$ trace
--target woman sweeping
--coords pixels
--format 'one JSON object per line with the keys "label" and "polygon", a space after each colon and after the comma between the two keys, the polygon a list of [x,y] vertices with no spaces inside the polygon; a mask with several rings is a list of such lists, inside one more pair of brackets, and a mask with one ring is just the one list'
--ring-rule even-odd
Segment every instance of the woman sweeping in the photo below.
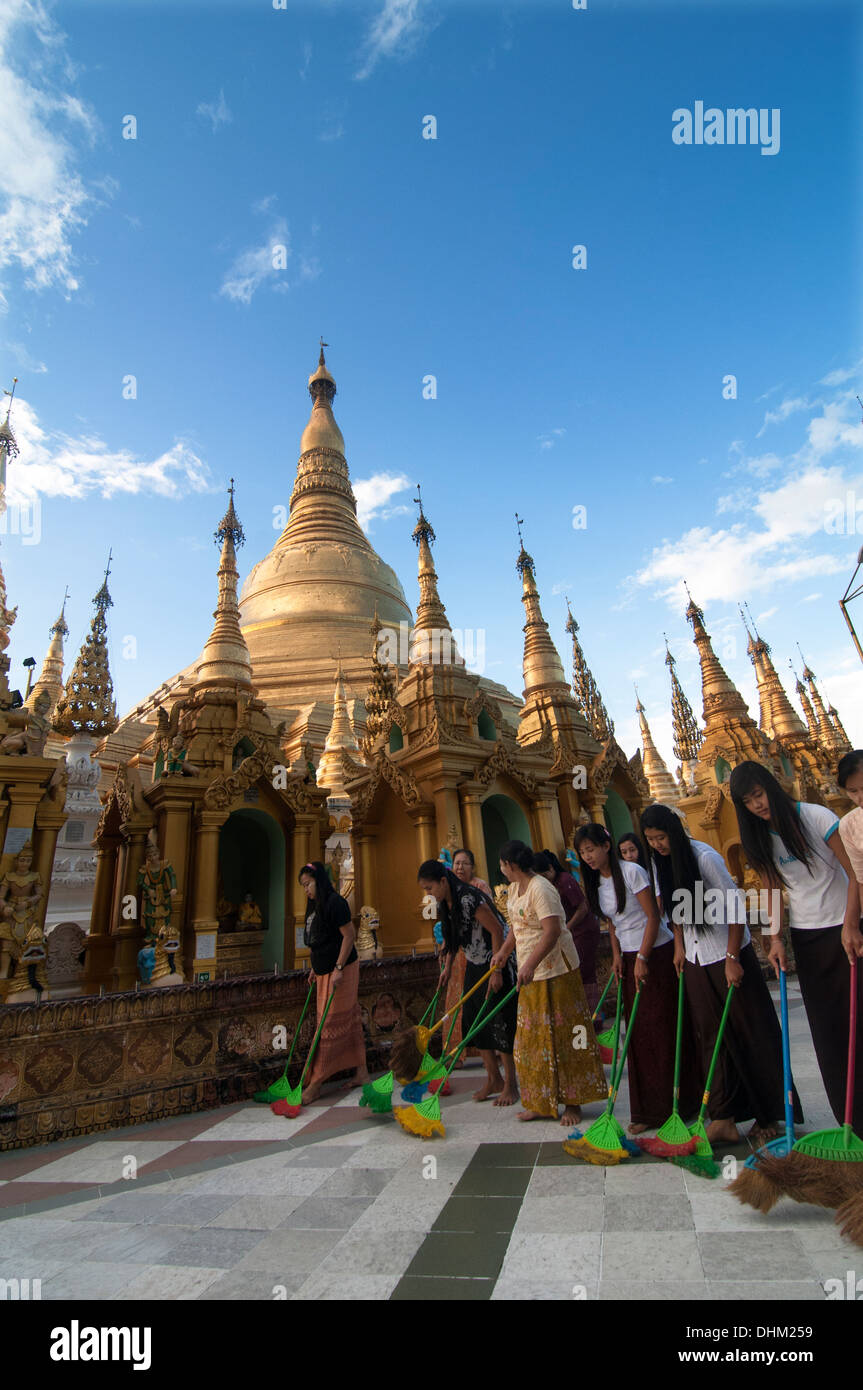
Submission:
{"label": "woman sweeping", "polygon": [[358,1001],[359,963],[354,944],[355,934],[348,902],[334,890],[323,863],[317,861],[303,865],[298,878],[310,902],[306,920],[306,938],[311,954],[311,982],[317,984],[316,1003],[318,1020],[322,1016],[330,995],[334,996],[321,1036],[311,1072],[303,1091],[303,1105],[316,1100],[325,1079],[339,1072],[356,1068],[355,1084],[365,1084],[369,1079],[366,1063],[365,1045]]}
{"label": "woman sweeping", "polygon": [[[855,877],[838,831],[839,819],[825,806],[792,800],[769,771],[754,761],[745,761],[732,770],[730,783],[744,854],[767,890],[786,889],[790,931],[801,991],[822,1080],[837,1124],[843,1121],[848,1055],[849,962],[863,955],[863,937],[860,930],[860,899]],[[777,975],[786,965],[780,893],[771,894],[771,935],[768,957]],[[857,1036],[856,1077],[852,1124],[854,1131],[863,1137],[863,1030]],[[863,1014],[863,972],[857,970],[858,1010]]]}
{"label": "woman sweeping", "polygon": [[533,870],[533,851],[521,841],[509,841],[500,851],[500,869],[509,883],[507,912],[512,929],[492,962],[501,969],[518,953],[518,1023],[515,1046],[515,1061],[524,1107],[518,1118],[525,1121],[558,1117],[561,1103],[564,1107],[561,1123],[568,1126],[581,1121],[581,1104],[607,1099],[607,1085],[578,967],[578,955],[569,933],[564,930],[565,914],[556,888]]}
{"label": "woman sweeping", "polygon": [[[441,984],[446,989],[455,960],[460,952],[465,955],[464,992],[470,990],[488,971],[493,955],[500,950],[504,937],[504,925],[492,902],[483,891],[462,881],[441,862],[429,860],[422,864],[417,875],[421,891],[433,896],[437,902],[443,935]],[[516,996],[471,1040],[480,1052],[486,1071],[486,1083],[474,1095],[474,1101],[485,1101],[496,1095],[495,1106],[510,1106],[518,1100],[518,1094],[513,1055],[517,1001]],[[491,1007],[496,994],[510,991],[516,984],[514,965],[494,970],[487,989],[478,989],[462,1006],[462,1035],[473,1026],[486,999]],[[496,1053],[501,1055],[503,1075],[498,1064]]]}
{"label": "woman sweeping", "polygon": [[[690,841],[677,814],[668,806],[653,804],[641,814],[641,829],[649,848],[655,878],[664,910],[670,917],[675,937],[675,965],[684,972],[687,1007],[694,1026],[701,1076],[706,1077],[729,985],[736,985],[711,1091],[707,1132],[710,1141],[739,1142],[737,1123],[754,1117],[754,1125],[748,1136],[757,1148],[781,1132],[784,1107],[782,1082],[781,1031],[746,924],[745,900],[728,871],[721,855],[705,842]],[[795,1094],[796,1119],[803,1118]]]}
{"label": "woman sweeping", "polygon": [[[460,881],[480,891],[493,902],[493,896],[487,881],[476,875],[474,855],[471,850],[463,847],[455,851],[453,857],[452,871]],[[463,952],[458,951],[451,961],[451,971],[445,999],[445,1011],[453,1008],[465,989],[464,981],[466,958]],[[450,1041],[451,1048],[457,1046],[462,1037],[462,1021],[460,1013],[456,1019]],[[462,1068],[465,1061],[460,1057],[457,1067]]]}
{"label": "woman sweeping", "polygon": [[[642,991],[639,1011],[628,1053],[630,1116],[629,1132],[634,1135],[663,1125],[673,1098],[677,1002],[677,984],[672,933],[659,914],[656,897],[647,872],[639,864],[617,859],[611,837],[605,827],[595,823],[581,826],[576,833],[576,846],[581,860],[587,897],[594,911],[608,920],[614,970],[623,990],[624,1013],[628,1023],[637,991]],[[692,1045],[688,1045],[684,1020],[679,1108],[684,1117],[697,1109],[699,1087],[695,1072]]]}
{"label": "woman sweeping", "polygon": [[572,936],[578,955],[580,972],[589,1008],[593,1011],[599,999],[599,989],[596,976],[596,954],[600,938],[600,928],[577,881],[572,874],[565,870],[555,855],[549,849],[533,854],[533,870],[550,881],[558,891],[565,914],[565,925]]}

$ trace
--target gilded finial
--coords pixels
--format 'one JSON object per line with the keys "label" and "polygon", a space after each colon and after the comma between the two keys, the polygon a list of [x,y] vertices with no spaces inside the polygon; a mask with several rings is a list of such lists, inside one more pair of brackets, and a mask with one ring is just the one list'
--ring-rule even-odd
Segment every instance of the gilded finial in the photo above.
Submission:
{"label": "gilded finial", "polygon": [[320,340],[320,346],[319,365],[324,367],[325,363],[324,349],[330,345],[326,341],[325,343],[321,335]]}
{"label": "gilded finial", "polygon": [[523,578],[526,571],[530,571],[532,576],[534,569],[534,562],[532,556],[526,551],[523,540],[522,527],[524,519],[520,517],[516,511],[515,516],[520,544],[520,552],[516,564],[516,569]]}
{"label": "gilded finial", "polygon": [[4,387],[4,395],[9,396],[9,404],[7,408],[6,423],[8,424],[10,419],[11,407],[14,397],[18,381],[18,377],[14,377],[11,391]]}
{"label": "gilded finial", "polygon": [[418,482],[417,487],[417,495],[413,500],[420,510],[417,524],[412,534],[415,543],[419,546],[424,538],[428,544],[433,544],[436,539],[436,534],[433,528],[424,515],[421,496],[421,488]]}
{"label": "gilded finial", "polygon": [[242,545],[245,541],[245,536],[234,507],[235,480],[231,476],[228,490],[229,498],[229,505],[214,535],[214,544],[223,545],[229,538],[235,547]]}

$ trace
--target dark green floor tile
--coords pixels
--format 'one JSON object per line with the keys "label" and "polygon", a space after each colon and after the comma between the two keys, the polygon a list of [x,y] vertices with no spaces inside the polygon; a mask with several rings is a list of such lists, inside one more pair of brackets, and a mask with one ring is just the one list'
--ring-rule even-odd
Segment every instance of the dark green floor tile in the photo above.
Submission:
{"label": "dark green floor tile", "polygon": [[542,1145],[536,1142],[519,1143],[481,1144],[470,1161],[469,1168],[484,1167],[532,1167],[536,1161]]}
{"label": "dark green floor tile", "polygon": [[490,1197],[452,1196],[447,1202],[432,1226],[432,1231],[491,1233],[511,1234],[521,1207],[521,1197]]}
{"label": "dark green floor tile", "polygon": [[495,1286],[495,1279],[439,1278],[404,1276],[390,1296],[390,1301],[488,1301]]}
{"label": "dark green floor tile", "polygon": [[406,1270],[406,1275],[479,1278],[494,1279],[498,1276],[510,1239],[509,1234],[494,1234],[454,1233],[437,1231],[429,1234]]}
{"label": "dark green floor tile", "polygon": [[532,1172],[532,1168],[496,1168],[470,1165],[465,1171],[453,1191],[453,1196],[474,1196],[479,1197],[504,1196],[521,1197],[525,1194]]}

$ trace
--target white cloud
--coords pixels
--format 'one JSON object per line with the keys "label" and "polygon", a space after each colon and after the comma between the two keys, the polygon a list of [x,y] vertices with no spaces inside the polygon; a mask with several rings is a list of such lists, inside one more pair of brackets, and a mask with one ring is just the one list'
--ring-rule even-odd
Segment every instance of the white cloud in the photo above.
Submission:
{"label": "white cloud", "polygon": [[[281,218],[275,221],[269,234],[260,245],[249,248],[236,257],[224,277],[218,293],[233,301],[248,305],[257,291],[267,284],[273,292],[286,293],[295,283],[316,278],[321,270],[316,259],[294,254],[291,248],[288,224]],[[284,248],[285,268],[278,268],[282,257],[279,248]],[[287,273],[293,263],[295,269],[290,280]]]}
{"label": "white cloud", "polygon": [[220,90],[218,100],[212,103],[201,102],[196,109],[196,114],[210,120],[212,124],[212,128],[214,135],[220,127],[233,122],[233,116],[225,100],[224,91]]}
{"label": "white cloud", "polygon": [[822,598],[822,593],[813,593],[804,597],[801,601],[807,603],[816,601]]}
{"label": "white cloud", "polygon": [[766,412],[763,423],[756,436],[761,437],[770,425],[781,423],[795,413],[810,408],[815,403],[804,397],[786,398],[776,410]]}
{"label": "white cloud", "polygon": [[651,480],[652,484],[657,485],[668,485],[673,483],[674,481],[673,477],[662,475],[654,475]]}
{"label": "white cloud", "polygon": [[297,71],[301,80],[305,80],[309,70],[312,54],[312,46],[310,42],[304,42],[303,47],[303,59],[301,68]]}
{"label": "white cloud", "polygon": [[820,379],[819,384],[832,387],[842,385],[847,381],[859,376],[863,370],[863,358],[859,362],[848,368],[841,368],[833,370]]}
{"label": "white cloud", "polygon": [[319,132],[318,139],[322,142],[328,143],[338,141],[344,134],[344,126],[342,122],[338,121],[331,121]]}
{"label": "white cloud", "polygon": [[558,427],[553,429],[547,433],[537,437],[537,441],[541,450],[545,450],[553,448],[556,442],[566,434],[566,429]]}
{"label": "white cloud", "polygon": [[410,509],[406,504],[390,505],[390,500],[398,494],[412,485],[404,474],[377,473],[366,479],[353,480],[353,490],[357,503],[357,513],[359,522],[364,530],[368,530],[371,522],[376,519],[387,520],[394,516],[408,513]]}
{"label": "white cloud", "polygon": [[[68,63],[64,66],[64,39],[40,0],[6,0],[0,11],[0,89],[4,111],[0,125],[0,269],[16,266],[24,273],[25,287],[40,290],[55,288],[68,297],[79,288],[74,268],[73,238],[85,226],[93,195],[75,168],[78,156],[76,140],[92,141],[99,127],[94,113],[80,98],[62,89],[61,84],[69,79]],[[35,47],[35,55],[28,62],[19,56]]]}
{"label": "white cloud", "polygon": [[208,467],[186,442],[178,440],[154,460],[141,459],[128,449],[112,449],[97,436],[83,435],[77,437],[43,427],[30,403],[16,396],[11,420],[21,454],[8,468],[7,497],[10,504],[29,502],[38,497],[61,497],[79,499],[95,493],[107,499],[119,495],[150,494],[173,498],[209,491],[212,483]]}
{"label": "white cloud", "polygon": [[427,0],[384,0],[383,6],[373,21],[364,41],[362,64],[356,75],[357,80],[363,80],[369,76],[382,58],[406,58],[414,52],[420,40],[431,26]]}

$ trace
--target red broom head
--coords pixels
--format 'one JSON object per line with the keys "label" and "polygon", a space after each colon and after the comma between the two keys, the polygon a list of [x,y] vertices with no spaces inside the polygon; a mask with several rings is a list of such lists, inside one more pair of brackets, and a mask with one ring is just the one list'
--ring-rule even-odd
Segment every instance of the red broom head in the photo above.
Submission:
{"label": "red broom head", "polygon": [[438,1093],[443,1096],[447,1096],[451,1094],[451,1088],[448,1076],[447,1078],[439,1078],[430,1082],[428,1089],[433,1095]]}
{"label": "red broom head", "polygon": [[600,1057],[603,1064],[609,1065],[613,1063],[614,1057],[612,1049],[600,1044],[599,1047]]}
{"label": "red broom head", "polygon": [[657,1157],[668,1158],[693,1154],[697,1145],[697,1140],[694,1136],[686,1142],[676,1143],[671,1143],[656,1136],[638,1136],[635,1141],[639,1148],[644,1152]]}
{"label": "red broom head", "polygon": [[835,1221],[843,1237],[863,1247],[863,1193],[859,1193],[845,1202],[837,1209]]}
{"label": "red broom head", "polygon": [[275,1114],[284,1116],[290,1114],[290,1108],[287,1101],[283,1099],[280,1099],[270,1104],[271,1111]]}

